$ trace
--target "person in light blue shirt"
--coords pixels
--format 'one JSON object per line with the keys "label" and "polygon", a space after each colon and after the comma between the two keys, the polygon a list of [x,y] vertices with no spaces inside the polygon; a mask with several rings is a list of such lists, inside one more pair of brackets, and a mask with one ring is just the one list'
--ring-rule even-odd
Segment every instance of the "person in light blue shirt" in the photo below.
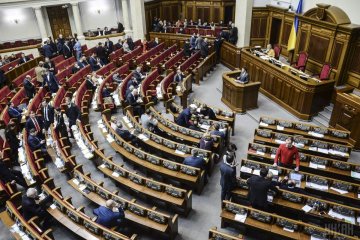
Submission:
{"label": "person in light blue shirt", "polygon": [[82,55],[81,44],[79,40],[77,39],[75,39],[76,42],[74,46],[74,49],[76,53],[76,57],[77,61],[79,61]]}

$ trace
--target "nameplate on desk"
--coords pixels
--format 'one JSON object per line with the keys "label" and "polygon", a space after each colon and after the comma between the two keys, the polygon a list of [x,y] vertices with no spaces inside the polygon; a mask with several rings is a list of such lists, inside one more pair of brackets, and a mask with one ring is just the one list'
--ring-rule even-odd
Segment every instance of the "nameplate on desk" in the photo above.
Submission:
{"label": "nameplate on desk", "polygon": [[345,194],[350,193],[348,191],[339,189],[333,187],[329,188],[341,194]]}
{"label": "nameplate on desk", "polygon": [[319,169],[326,169],[326,167],[327,166],[318,164],[311,162],[310,161],[309,166],[310,168]]}
{"label": "nameplate on desk", "polygon": [[315,184],[317,183],[306,182],[306,186],[311,188],[323,191],[328,191],[328,187],[327,185],[323,185]]}
{"label": "nameplate on desk", "polygon": [[260,176],[260,169],[254,169],[253,172],[254,175]]}
{"label": "nameplate on desk", "polygon": [[304,205],[306,206],[302,207],[302,210],[306,212],[307,213],[311,211],[312,209],[312,207],[308,205]]}
{"label": "nameplate on desk", "polygon": [[51,204],[50,207],[52,209],[56,209],[57,208],[55,204]]}
{"label": "nameplate on desk", "polygon": [[147,141],[150,139],[148,138],[143,134],[139,134],[137,137],[141,140],[143,141]]}
{"label": "nameplate on desk", "polygon": [[252,173],[252,169],[245,166],[242,166],[240,169],[241,172],[248,173]]}
{"label": "nameplate on desk", "polygon": [[347,157],[350,155],[347,153],[338,151],[331,149],[330,148],[329,153],[333,155],[338,155],[343,157]]}
{"label": "nameplate on desk", "polygon": [[181,151],[177,150],[175,150],[175,153],[181,155],[185,155],[185,153]]}
{"label": "nameplate on desk", "polygon": [[234,220],[240,222],[244,223],[247,217],[247,213],[245,214],[236,214],[234,219],[236,219]]}
{"label": "nameplate on desk", "polygon": [[282,144],[286,142],[278,139],[275,139],[275,143]]}
{"label": "nameplate on desk", "polygon": [[277,127],[277,130],[283,131],[284,129],[284,127],[279,125],[275,126]]}
{"label": "nameplate on desk", "polygon": [[260,151],[256,151],[256,154],[264,156],[265,154],[265,153]]}
{"label": "nameplate on desk", "polygon": [[278,176],[278,170],[274,169],[269,169],[269,173],[270,171],[273,175]]}
{"label": "nameplate on desk", "polygon": [[115,172],[114,173],[113,171],[112,176],[117,177],[121,176],[118,174],[120,173]]}
{"label": "nameplate on desk", "polygon": [[76,179],[74,179],[72,180],[74,184],[79,185],[81,183]]}
{"label": "nameplate on desk", "polygon": [[318,148],[317,151],[321,153],[328,154],[329,154],[329,150],[327,149],[322,148]]}
{"label": "nameplate on desk", "polygon": [[262,122],[260,122],[259,125],[261,126],[268,127],[269,125],[269,124]]}
{"label": "nameplate on desk", "polygon": [[358,172],[351,171],[351,177],[360,179],[360,173]]}
{"label": "nameplate on desk", "polygon": [[293,234],[294,230],[295,229],[291,229],[284,227],[283,230],[288,232],[292,232]]}
{"label": "nameplate on desk", "polygon": [[101,168],[106,168],[105,164],[101,164],[100,167]]}
{"label": "nameplate on desk", "polygon": [[312,131],[309,131],[308,134],[313,136],[316,137],[323,138],[324,136],[324,134],[317,133]]}
{"label": "nameplate on desk", "polygon": [[277,154],[271,154],[271,158],[274,159],[275,159],[276,155]]}

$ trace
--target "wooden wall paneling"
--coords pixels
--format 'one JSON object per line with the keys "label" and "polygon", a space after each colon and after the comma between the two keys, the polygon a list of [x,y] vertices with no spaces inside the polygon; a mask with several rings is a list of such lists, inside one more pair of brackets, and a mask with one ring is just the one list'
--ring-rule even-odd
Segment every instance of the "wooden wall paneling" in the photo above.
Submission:
{"label": "wooden wall paneling", "polygon": [[340,60],[344,44],[343,42],[337,41],[336,41],[333,46],[331,59],[330,63],[333,69],[337,69],[338,68],[339,60]]}
{"label": "wooden wall paneling", "polygon": [[326,61],[326,57],[329,46],[330,41],[329,37],[321,36],[311,33],[309,43],[308,53],[309,55],[309,59],[311,59],[318,62],[322,62],[322,63]]}
{"label": "wooden wall paneling", "polygon": [[186,12],[186,16],[188,20],[193,19],[194,20],[193,10],[193,6],[186,6],[186,10],[187,8]]}
{"label": "wooden wall paneling", "polygon": [[287,21],[285,21],[283,27],[283,33],[281,39],[281,43],[282,47],[288,48],[287,47],[288,41],[290,34],[290,33],[292,29],[293,22]]}
{"label": "wooden wall paneling", "polygon": [[213,10],[213,14],[212,21],[216,23],[221,22],[219,21],[223,19],[220,18],[220,14],[221,12],[220,7],[214,7]]}

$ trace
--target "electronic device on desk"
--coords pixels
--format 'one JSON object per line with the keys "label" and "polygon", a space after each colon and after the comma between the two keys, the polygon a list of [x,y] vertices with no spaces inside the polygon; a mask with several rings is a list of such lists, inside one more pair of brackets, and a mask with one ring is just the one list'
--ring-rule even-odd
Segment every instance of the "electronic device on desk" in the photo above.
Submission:
{"label": "electronic device on desk", "polygon": [[307,81],[308,80],[310,76],[305,74],[299,74],[299,77],[303,80]]}
{"label": "electronic device on desk", "polygon": [[313,147],[315,147],[323,149],[328,149],[328,143],[323,142],[314,140],[311,145]]}
{"label": "electronic device on desk", "polygon": [[111,194],[107,192],[99,187],[99,188],[96,189],[97,194],[101,196],[101,198],[105,199],[109,199],[111,198]]}
{"label": "electronic device on desk", "polygon": [[134,153],[134,155],[143,160],[145,160],[146,156],[146,154],[140,150],[136,149],[135,149],[133,153]]}
{"label": "electronic device on desk", "polygon": [[146,160],[147,161],[155,165],[161,165],[161,159],[158,158],[158,157],[148,154]]}
{"label": "electronic device on desk", "polygon": [[256,129],[256,134],[259,136],[266,138],[271,138],[272,131],[259,129]]}
{"label": "electronic device on desk", "polygon": [[307,226],[305,226],[303,231],[307,234],[312,236],[313,237],[320,239],[329,239],[329,233],[325,231],[321,231],[320,229],[317,229],[313,227]]}
{"label": "electronic device on desk", "polygon": [[285,142],[285,140],[290,136],[285,134],[279,133],[275,133],[274,136],[275,139],[278,140]]}
{"label": "electronic device on desk", "polygon": [[293,127],[293,123],[288,121],[282,120],[278,120],[278,121],[277,125],[287,128],[292,128]]}
{"label": "electronic device on desk", "polygon": [[303,198],[304,197],[300,196],[290,193],[286,192],[282,192],[282,198],[291,202],[297,203],[301,203],[303,202]]}
{"label": "electronic device on desk", "polygon": [[148,218],[153,221],[161,224],[165,224],[167,223],[167,219],[163,216],[157,213],[152,211],[148,211]]}
{"label": "electronic device on desk", "polygon": [[123,146],[126,151],[130,153],[134,152],[133,151],[133,147],[128,143],[126,143],[124,142]]}
{"label": "electronic device on desk", "polygon": [[353,186],[351,184],[343,183],[345,182],[334,181],[332,185],[333,188],[339,189],[345,191],[352,192],[353,190]]}
{"label": "electronic device on desk", "polygon": [[327,179],[322,178],[318,176],[308,176],[307,178],[307,182],[313,183],[319,185],[324,186],[328,186],[328,182],[329,183]]}
{"label": "electronic device on desk", "polygon": [[301,136],[294,136],[293,140],[295,145],[299,148],[301,148],[307,145],[309,145],[309,140]]}
{"label": "electronic device on desk", "polygon": [[291,74],[296,75],[298,75],[298,71],[293,69],[290,69]]}
{"label": "electronic device on desk", "polygon": [[320,157],[315,156],[311,156],[310,161],[312,163],[319,165],[327,166],[328,164],[328,160],[324,159]]}
{"label": "electronic device on desk", "polygon": [[258,144],[252,143],[251,142],[249,151],[260,152],[261,152],[265,153],[266,151],[266,147]]}
{"label": "electronic device on desk", "polygon": [[339,138],[341,138],[345,139],[349,137],[349,134],[345,132],[335,130],[331,130],[330,133],[332,136]]}
{"label": "electronic device on desk", "polygon": [[127,172],[124,168],[117,166],[115,166],[113,171],[117,173],[118,174],[120,175],[118,176],[124,177],[126,178],[128,174],[128,170]]}
{"label": "electronic device on desk", "polygon": [[336,235],[334,236],[333,236],[332,240],[350,240],[350,239],[344,236]]}
{"label": "electronic device on desk", "polygon": [[318,127],[314,127],[313,130],[315,133],[321,134],[325,135],[328,134],[328,129],[326,128]]}
{"label": "electronic device on desk", "polygon": [[61,203],[54,199],[53,202],[53,203],[56,207],[58,209],[62,212],[64,212],[65,208],[64,205],[61,204]]}
{"label": "electronic device on desk", "polygon": [[178,189],[170,186],[166,186],[165,188],[165,192],[170,195],[178,198],[183,198],[185,193],[185,192]]}
{"label": "electronic device on desk", "polygon": [[351,209],[341,206],[333,206],[332,209],[334,212],[344,216],[353,217],[355,217],[355,211]]}
{"label": "electronic device on desk", "polygon": [[311,127],[308,125],[307,125],[300,123],[295,123],[295,129],[303,131],[310,131]]}
{"label": "electronic device on desk", "polygon": [[153,190],[161,192],[163,189],[163,185],[160,184],[154,181],[148,180],[147,180],[145,184],[148,188],[153,189]]}
{"label": "electronic device on desk", "polygon": [[122,237],[117,236],[117,234],[114,230],[114,233],[113,231],[105,232],[104,230],[103,235],[104,239],[107,240],[121,240],[124,238]]}
{"label": "electronic device on desk", "polygon": [[114,195],[113,194],[112,200],[114,200],[118,205],[120,207],[124,210],[126,210],[128,206],[128,202],[127,202],[123,199],[118,196]]}
{"label": "electronic device on desk", "polygon": [[176,148],[176,144],[175,143],[164,139],[163,141],[163,145],[167,147],[167,148],[174,149]]}
{"label": "electronic device on desk", "polygon": [[190,129],[183,127],[179,127],[180,134],[181,133],[185,135],[189,135],[190,133]]}
{"label": "electronic device on desk", "polygon": [[272,217],[273,216],[267,215],[267,214],[254,211],[251,211],[250,213],[250,217],[256,220],[266,223],[271,223]]}
{"label": "electronic device on desk", "polygon": [[307,205],[313,208],[314,210],[319,212],[323,211],[327,211],[328,207],[328,204],[317,199],[308,199],[306,203],[306,205]]}
{"label": "electronic device on desk", "polygon": [[253,170],[258,169],[262,168],[261,167],[260,164],[251,162],[245,162],[244,166]]}
{"label": "electronic device on desk", "polygon": [[90,220],[84,219],[84,224],[85,228],[89,230],[91,232],[97,235],[99,234],[100,230],[100,228]]}
{"label": "electronic device on desk", "polygon": [[205,159],[209,157],[208,153],[206,151],[198,149],[192,149],[191,152],[191,154],[196,154],[197,156]]}
{"label": "electronic device on desk", "polygon": [[129,173],[129,179],[133,182],[140,185],[144,185],[144,181],[145,181],[142,177],[132,173]]}
{"label": "electronic device on desk", "polygon": [[180,170],[181,172],[187,174],[187,175],[196,176],[197,174],[197,170],[193,168],[183,165],[181,165]]}
{"label": "electronic device on desk", "polygon": [[240,206],[237,206],[233,204],[227,203],[226,202],[225,207],[226,210],[235,214],[238,214],[243,215],[247,214],[247,209]]}
{"label": "electronic device on desk", "polygon": [[69,218],[76,223],[79,223],[80,221],[80,217],[77,215],[72,211],[68,209],[66,213]]}
{"label": "electronic device on desk", "polygon": [[336,151],[344,153],[348,153],[349,152],[349,148],[345,146],[341,145],[333,144],[332,149]]}
{"label": "electronic device on desk", "polygon": [[179,169],[179,165],[174,162],[168,161],[169,160],[164,160],[163,162],[163,166],[168,169],[175,171],[178,171]]}
{"label": "electronic device on desk", "polygon": [[146,210],[134,204],[130,203],[129,202],[128,209],[128,210],[137,215],[142,216],[146,216]]}
{"label": "electronic device on desk", "polygon": [[176,131],[178,131],[178,126],[172,123],[169,123],[168,126],[171,130]]}
{"label": "electronic device on desk", "polygon": [[190,147],[185,145],[179,144],[176,149],[179,151],[183,152],[184,153],[189,154],[190,152]]}
{"label": "electronic device on desk", "polygon": [[[335,163],[335,160],[332,164],[332,167],[342,170],[349,171],[351,170],[351,165],[347,164],[349,163],[337,161]],[[359,168],[359,173],[360,171],[360,166]],[[357,165],[354,169],[357,167],[358,167]]]}
{"label": "electronic device on desk", "polygon": [[236,184],[239,188],[247,190],[249,189],[249,187],[246,181],[237,178],[236,180]]}
{"label": "electronic device on desk", "polygon": [[261,124],[261,122],[269,125],[275,125],[276,122],[275,119],[270,118],[266,117],[261,117],[260,122]]}
{"label": "electronic device on desk", "polygon": [[308,162],[308,158],[307,155],[303,154],[305,153],[299,152],[300,163],[301,162]]}
{"label": "electronic device on desk", "polygon": [[154,134],[151,134],[150,138],[152,138],[150,139],[159,144],[163,143],[162,142],[162,138]]}
{"label": "electronic device on desk", "polygon": [[295,171],[291,171],[289,174],[289,179],[295,181],[296,185],[296,187],[300,187],[301,185],[301,181],[303,181],[305,177],[304,175]]}
{"label": "electronic device on desk", "polygon": [[295,231],[298,231],[299,227],[299,225],[290,221],[284,219],[278,218],[277,217],[276,224],[276,225],[280,226],[280,227]]}

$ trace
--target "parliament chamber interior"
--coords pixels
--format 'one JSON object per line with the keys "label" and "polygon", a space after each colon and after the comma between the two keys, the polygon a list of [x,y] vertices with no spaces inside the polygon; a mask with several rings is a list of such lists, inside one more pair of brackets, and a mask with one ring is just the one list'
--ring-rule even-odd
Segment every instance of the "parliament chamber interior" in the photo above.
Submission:
{"label": "parliament chamber interior", "polygon": [[360,22],[359,0],[209,0],[2,0],[0,7],[0,239],[89,240],[161,239],[174,240],[206,239],[219,240],[354,240],[360,237]]}

